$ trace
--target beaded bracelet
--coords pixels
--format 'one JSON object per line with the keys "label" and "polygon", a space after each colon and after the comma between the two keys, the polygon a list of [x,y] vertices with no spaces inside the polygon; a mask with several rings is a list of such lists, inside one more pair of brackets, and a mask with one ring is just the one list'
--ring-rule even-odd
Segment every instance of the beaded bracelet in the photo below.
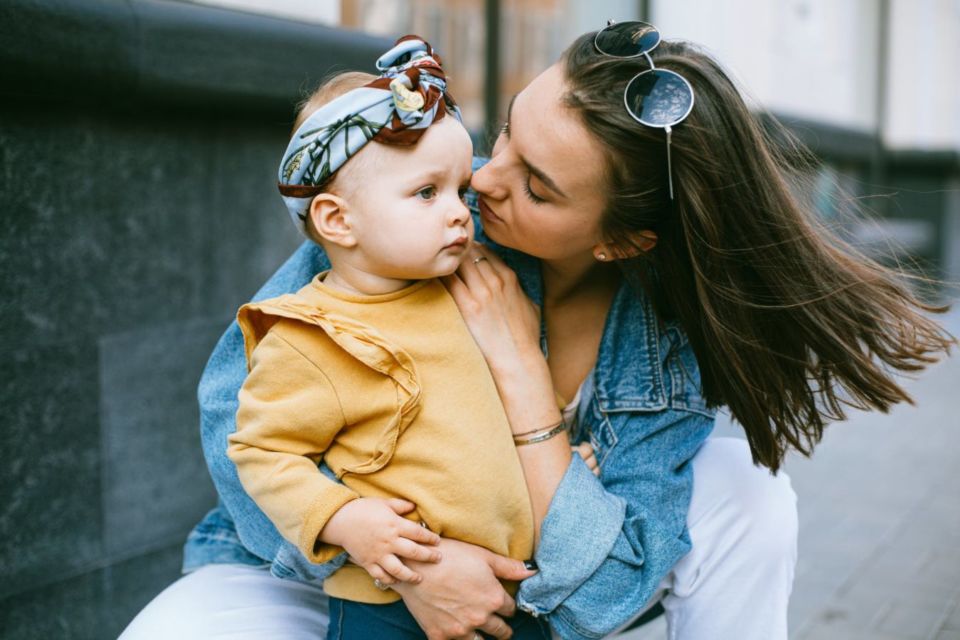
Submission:
{"label": "beaded bracelet", "polygon": [[[519,446],[532,444],[544,441],[552,438],[567,429],[563,421],[546,428],[520,434],[514,435],[514,445]],[[523,436],[530,436],[528,439]]]}

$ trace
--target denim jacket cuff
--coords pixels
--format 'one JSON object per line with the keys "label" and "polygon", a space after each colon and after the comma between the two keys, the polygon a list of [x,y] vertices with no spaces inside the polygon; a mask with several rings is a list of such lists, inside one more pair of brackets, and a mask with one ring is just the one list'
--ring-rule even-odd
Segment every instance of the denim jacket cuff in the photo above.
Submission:
{"label": "denim jacket cuff", "polygon": [[[574,456],[554,495],[547,514],[542,523],[540,544],[535,553],[539,573],[522,582],[517,597],[518,607],[534,615],[539,615],[551,612],[593,574],[610,553],[622,529],[626,512],[626,502],[621,498],[605,491],[602,485],[578,455]],[[589,505],[589,511],[584,510],[584,505]]]}

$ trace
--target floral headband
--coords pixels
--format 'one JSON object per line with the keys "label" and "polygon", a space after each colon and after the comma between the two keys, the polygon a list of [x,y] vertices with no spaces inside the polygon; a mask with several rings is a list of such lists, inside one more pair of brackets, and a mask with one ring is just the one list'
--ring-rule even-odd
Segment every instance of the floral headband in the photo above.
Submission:
{"label": "floral headband", "polygon": [[323,186],[349,159],[371,140],[386,144],[414,145],[430,125],[442,119],[448,110],[461,122],[460,110],[446,90],[446,79],[440,58],[428,43],[417,36],[409,35],[398,40],[395,46],[380,57],[375,64],[381,75],[366,85],[348,92],[325,105],[309,116],[292,136],[279,168],[278,187],[294,223],[301,229],[313,197],[324,191]]}

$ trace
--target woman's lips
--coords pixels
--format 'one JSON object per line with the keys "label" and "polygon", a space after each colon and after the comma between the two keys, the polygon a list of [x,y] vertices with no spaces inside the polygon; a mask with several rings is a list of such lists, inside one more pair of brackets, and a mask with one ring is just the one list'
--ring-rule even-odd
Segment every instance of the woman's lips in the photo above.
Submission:
{"label": "woman's lips", "polygon": [[500,222],[504,221],[492,211],[482,198],[478,198],[478,207],[480,211],[481,217],[487,221]]}

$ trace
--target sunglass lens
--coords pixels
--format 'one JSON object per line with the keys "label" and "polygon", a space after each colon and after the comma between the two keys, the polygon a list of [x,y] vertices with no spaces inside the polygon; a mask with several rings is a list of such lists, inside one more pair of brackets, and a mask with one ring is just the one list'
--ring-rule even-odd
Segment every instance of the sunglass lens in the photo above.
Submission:
{"label": "sunglass lens", "polygon": [[595,38],[595,46],[600,52],[613,57],[635,57],[652,50],[659,44],[660,34],[654,26],[643,22],[633,21],[611,25],[600,31]]}
{"label": "sunglass lens", "polygon": [[627,86],[624,97],[627,109],[635,119],[647,126],[658,127],[672,126],[683,120],[689,113],[693,105],[693,91],[687,81],[676,73],[663,69],[655,69],[636,75]]}

